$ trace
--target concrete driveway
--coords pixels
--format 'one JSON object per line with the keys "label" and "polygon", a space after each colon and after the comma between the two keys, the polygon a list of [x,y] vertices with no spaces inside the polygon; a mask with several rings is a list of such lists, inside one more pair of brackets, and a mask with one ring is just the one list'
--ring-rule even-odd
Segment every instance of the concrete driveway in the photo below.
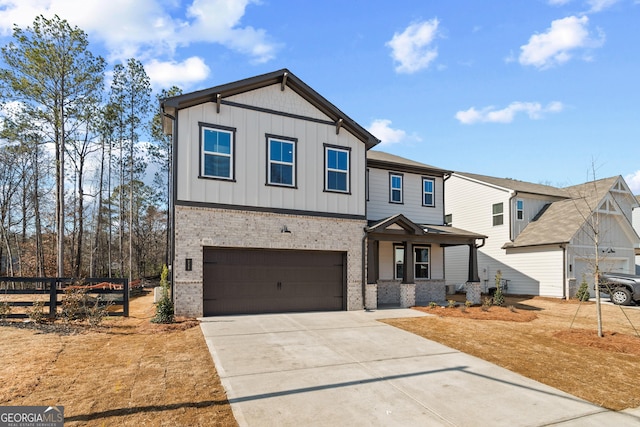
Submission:
{"label": "concrete driveway", "polygon": [[236,418],[241,426],[536,426],[558,425],[563,426],[640,425],[640,411],[612,412],[474,357],[377,321],[378,318],[417,317],[426,314],[408,309],[370,311],[334,312],[212,317],[201,319],[201,327]]}

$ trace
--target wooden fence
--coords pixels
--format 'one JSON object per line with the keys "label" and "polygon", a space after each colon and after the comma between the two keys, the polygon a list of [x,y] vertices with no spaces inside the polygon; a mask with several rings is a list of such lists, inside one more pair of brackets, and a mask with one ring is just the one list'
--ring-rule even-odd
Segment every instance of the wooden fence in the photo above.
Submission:
{"label": "wooden fence", "polygon": [[[129,316],[129,304],[130,288],[128,278],[86,278],[82,279],[64,278],[4,277],[0,277],[0,302],[8,303],[10,307],[32,307],[36,301],[43,301],[43,298],[30,298],[8,297],[18,295],[44,295],[44,305],[48,307],[48,318],[55,318],[58,306],[63,302],[57,297],[69,290],[85,290],[88,295],[97,297],[99,304],[123,308],[116,311],[109,310],[109,316]],[[25,313],[10,313],[7,318],[25,318],[29,316]]]}

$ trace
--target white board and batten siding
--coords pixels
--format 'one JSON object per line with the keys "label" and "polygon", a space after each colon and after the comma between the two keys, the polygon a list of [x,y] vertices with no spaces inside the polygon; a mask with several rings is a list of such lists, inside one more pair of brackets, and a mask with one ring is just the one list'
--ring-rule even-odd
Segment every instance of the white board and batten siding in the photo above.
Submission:
{"label": "white board and batten siding", "polygon": [[[509,207],[510,193],[503,189],[469,180],[454,174],[445,183],[445,214],[452,214],[452,226],[488,236],[483,247],[479,249],[478,258],[479,273],[481,281],[492,281],[496,270],[501,268],[491,260],[499,259],[504,252],[502,248],[505,242],[509,241]],[[447,284],[454,284],[465,283],[468,278],[468,262],[469,250],[465,247],[448,247],[445,252],[446,273]],[[503,225],[493,226],[493,205],[497,203],[503,203]],[[490,277],[483,277],[483,269],[487,270]]]}
{"label": "white board and batten siding", "polygon": [[[178,117],[179,129],[177,149],[177,200],[184,201],[263,208],[273,208],[361,216],[365,216],[365,144],[345,129],[341,129],[338,135],[334,125],[270,112],[222,104],[220,114],[216,112],[216,103],[206,103],[179,110]],[[200,178],[200,123],[235,128],[234,163],[234,181]],[[279,84],[233,96],[225,99],[238,103],[318,120],[331,120],[292,90],[286,88],[281,92]],[[267,151],[266,134],[297,139],[296,150],[296,188],[265,185],[267,181]],[[349,194],[329,192],[324,191],[324,143],[350,150]]]}
{"label": "white board and batten siding", "polygon": [[[368,177],[369,193],[369,198],[367,202],[367,219],[377,221],[401,213],[415,223],[422,224],[442,225],[444,216],[443,206],[444,202],[443,179],[439,177],[403,172],[396,172],[385,169],[369,167]],[[403,203],[390,203],[390,173],[397,173],[403,176]],[[423,206],[423,178],[434,179],[434,206]]]}

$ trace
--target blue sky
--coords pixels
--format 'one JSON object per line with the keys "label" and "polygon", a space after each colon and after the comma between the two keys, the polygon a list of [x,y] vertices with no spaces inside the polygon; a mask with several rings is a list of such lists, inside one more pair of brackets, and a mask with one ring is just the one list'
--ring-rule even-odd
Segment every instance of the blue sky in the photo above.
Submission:
{"label": "blue sky", "polygon": [[640,0],[441,0],[437,1],[293,0],[85,0],[80,3],[67,0],[0,0],[0,44],[8,43],[13,25],[30,26],[38,13],[50,18],[54,13],[88,32],[91,51],[106,58],[111,66],[132,56],[142,61],[156,90],[176,84],[187,93],[286,67],[381,140],[379,149],[442,168],[561,186],[581,183],[594,178],[622,175],[636,194],[640,194],[640,50]]}

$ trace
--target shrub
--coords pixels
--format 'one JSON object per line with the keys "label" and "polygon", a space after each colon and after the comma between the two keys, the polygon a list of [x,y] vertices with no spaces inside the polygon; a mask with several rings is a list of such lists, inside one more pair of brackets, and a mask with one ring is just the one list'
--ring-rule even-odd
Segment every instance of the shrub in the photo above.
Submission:
{"label": "shrub", "polygon": [[483,310],[481,311],[489,311],[489,310],[493,303],[493,301],[491,298],[487,297],[485,297],[482,303],[481,309]]}
{"label": "shrub", "polygon": [[11,313],[11,306],[8,301],[3,301],[1,302],[0,303],[0,320],[5,320]]}
{"label": "shrub", "polygon": [[456,305],[456,301],[454,300],[448,300],[448,307],[450,308],[454,308]]}
{"label": "shrub", "polygon": [[44,301],[40,300],[34,302],[30,308],[26,310],[28,316],[33,322],[38,323],[42,323],[46,319],[46,315],[44,311]]}
{"label": "shrub", "polygon": [[92,327],[98,326],[108,314],[108,306],[111,304],[101,304],[100,297],[93,299],[88,295],[86,290],[81,288],[69,288],[65,290],[64,297],[62,301],[60,317],[67,323],[74,320],[87,320],[88,324]]}
{"label": "shrub", "polygon": [[588,301],[590,297],[590,294],[588,284],[586,280],[586,278],[583,274],[582,279],[582,281],[578,290],[577,289],[576,298],[580,301]]}
{"label": "shrub", "polygon": [[160,281],[161,288],[161,297],[156,306],[156,316],[150,320],[154,323],[172,323],[175,321],[174,312],[174,307],[169,294],[169,286],[167,278],[168,274],[167,266],[165,265],[162,270]]}
{"label": "shrub", "polygon": [[467,300],[465,302],[465,307],[469,308],[470,307],[474,304],[471,301]]}
{"label": "shrub", "polygon": [[438,304],[436,302],[432,301],[430,303],[429,301],[429,306],[432,310],[433,309],[437,308]]}

